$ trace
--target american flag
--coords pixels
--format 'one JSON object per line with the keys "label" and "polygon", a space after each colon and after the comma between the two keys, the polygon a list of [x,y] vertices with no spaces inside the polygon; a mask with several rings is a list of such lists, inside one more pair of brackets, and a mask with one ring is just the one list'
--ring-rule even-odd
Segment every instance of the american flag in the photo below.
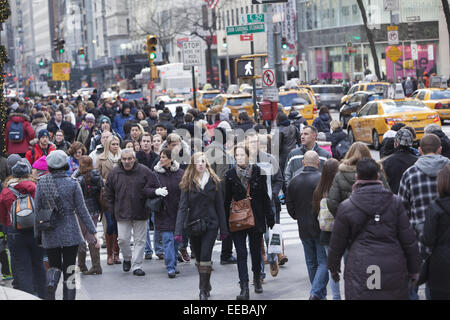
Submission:
{"label": "american flag", "polygon": [[209,7],[209,8],[213,9],[216,8],[217,4],[218,5],[219,0],[205,0],[205,1]]}

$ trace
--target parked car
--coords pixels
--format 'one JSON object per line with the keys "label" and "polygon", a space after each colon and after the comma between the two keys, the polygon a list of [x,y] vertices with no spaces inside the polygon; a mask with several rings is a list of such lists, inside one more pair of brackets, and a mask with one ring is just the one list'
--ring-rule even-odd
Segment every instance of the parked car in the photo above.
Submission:
{"label": "parked car", "polygon": [[142,101],[144,97],[142,91],[140,90],[126,90],[124,91],[119,93],[120,98],[122,102],[124,102],[132,100],[140,100]]}
{"label": "parked car", "polygon": [[340,110],[340,114],[339,118],[342,125],[344,129],[346,129],[349,121],[352,117],[352,113],[359,112],[361,108],[371,101],[378,100],[383,98],[383,96],[375,92],[367,91],[360,91],[353,94],[351,98],[343,104]]}
{"label": "parked car", "polygon": [[342,97],[345,95],[344,87],[341,85],[312,85],[311,88],[313,89],[314,93],[320,95],[320,104],[327,106],[329,108],[339,108]]}

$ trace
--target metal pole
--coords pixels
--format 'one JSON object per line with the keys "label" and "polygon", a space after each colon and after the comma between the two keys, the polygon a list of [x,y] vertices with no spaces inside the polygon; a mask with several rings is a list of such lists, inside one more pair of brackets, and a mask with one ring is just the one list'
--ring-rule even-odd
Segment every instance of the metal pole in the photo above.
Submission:
{"label": "metal pole", "polygon": [[226,52],[226,63],[228,75],[227,78],[228,84],[228,88],[230,87],[231,83],[231,72],[230,68],[229,53],[228,45],[227,43]]}
{"label": "metal pole", "polygon": [[365,70],[364,69],[364,46],[362,42],[361,43],[361,70],[363,73],[363,75]]}
{"label": "metal pole", "polygon": [[196,67],[192,66],[192,74],[193,90],[193,94],[194,108],[197,109],[196,92],[195,74],[195,68]]}
{"label": "metal pole", "polygon": [[[254,75],[252,79],[253,93],[253,103],[254,117],[256,122],[258,122],[257,106],[256,89],[256,83]],[[255,54],[254,53],[254,41],[252,40],[250,44],[251,44],[251,55]]]}

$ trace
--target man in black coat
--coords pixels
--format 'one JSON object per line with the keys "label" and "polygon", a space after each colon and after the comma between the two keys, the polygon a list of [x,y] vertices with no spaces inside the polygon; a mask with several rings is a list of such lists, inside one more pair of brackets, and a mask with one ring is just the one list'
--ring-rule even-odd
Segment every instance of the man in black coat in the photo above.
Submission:
{"label": "man in black coat", "polygon": [[395,194],[397,194],[403,173],[417,161],[419,158],[412,153],[411,148],[413,144],[414,138],[412,132],[405,128],[401,128],[397,133],[395,137],[394,144],[395,151],[392,155],[387,157],[382,163],[386,176],[388,182],[391,190]]}
{"label": "man in black coat", "polygon": [[75,139],[75,126],[71,123],[64,120],[63,117],[62,111],[58,110],[56,110],[53,119],[51,119],[47,126],[47,130],[51,133],[52,133],[53,138],[55,136],[57,131],[60,129],[64,131],[64,136],[66,141],[73,143]]}
{"label": "man in black coat", "polygon": [[288,212],[298,223],[299,233],[304,249],[305,258],[312,287],[310,293],[310,300],[321,300],[326,298],[326,287],[328,282],[327,259],[325,247],[320,244],[320,229],[316,214],[313,213],[312,204],[313,194],[320,180],[321,175],[319,172],[320,161],[319,156],[315,151],[307,151],[304,156],[303,160],[303,171],[293,178],[288,186],[286,203]]}

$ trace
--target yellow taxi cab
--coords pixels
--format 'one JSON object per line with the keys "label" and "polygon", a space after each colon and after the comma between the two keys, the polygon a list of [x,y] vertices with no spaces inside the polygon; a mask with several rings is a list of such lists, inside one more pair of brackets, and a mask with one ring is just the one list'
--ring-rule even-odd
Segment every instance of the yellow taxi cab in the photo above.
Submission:
{"label": "yellow taxi cab", "polygon": [[245,111],[250,117],[254,116],[253,103],[253,99],[252,95],[248,94],[244,94],[221,94],[217,95],[214,101],[208,111],[207,115],[212,115],[220,113],[224,107],[230,108],[233,118],[238,118],[239,114]]}
{"label": "yellow taxi cab", "polygon": [[[210,106],[211,106],[214,101],[215,98],[221,93],[220,90],[201,90],[197,92],[196,93],[197,107],[199,111],[204,112],[206,112]],[[194,106],[193,99],[190,102],[193,107]]]}
{"label": "yellow taxi cab", "polygon": [[439,114],[441,121],[446,120],[450,120],[450,89],[432,88],[426,88],[424,89],[420,89],[416,91],[412,94],[411,98],[422,101],[426,105],[431,109],[435,110]]}
{"label": "yellow taxi cab", "polygon": [[380,149],[383,136],[391,127],[397,123],[403,123],[414,128],[416,132],[416,140],[420,140],[424,134],[424,128],[430,124],[435,124],[442,125],[438,113],[430,109],[421,101],[400,99],[402,100],[383,99],[367,103],[358,113],[354,113],[348,124],[348,135],[351,143],[358,141],[366,142],[373,145],[376,150]]}
{"label": "yellow taxi cab", "polygon": [[311,126],[315,118],[317,118],[317,107],[315,103],[314,97],[311,92],[305,89],[301,89],[295,90],[284,90],[279,92],[279,104],[283,105],[282,109],[284,113],[288,115],[292,109],[299,112],[305,119]]}
{"label": "yellow taxi cab", "polygon": [[344,97],[341,98],[341,107],[353,96],[356,92],[363,91],[370,91],[380,93],[384,93],[387,88],[391,86],[391,84],[387,82],[360,82],[360,83],[353,85]]}

